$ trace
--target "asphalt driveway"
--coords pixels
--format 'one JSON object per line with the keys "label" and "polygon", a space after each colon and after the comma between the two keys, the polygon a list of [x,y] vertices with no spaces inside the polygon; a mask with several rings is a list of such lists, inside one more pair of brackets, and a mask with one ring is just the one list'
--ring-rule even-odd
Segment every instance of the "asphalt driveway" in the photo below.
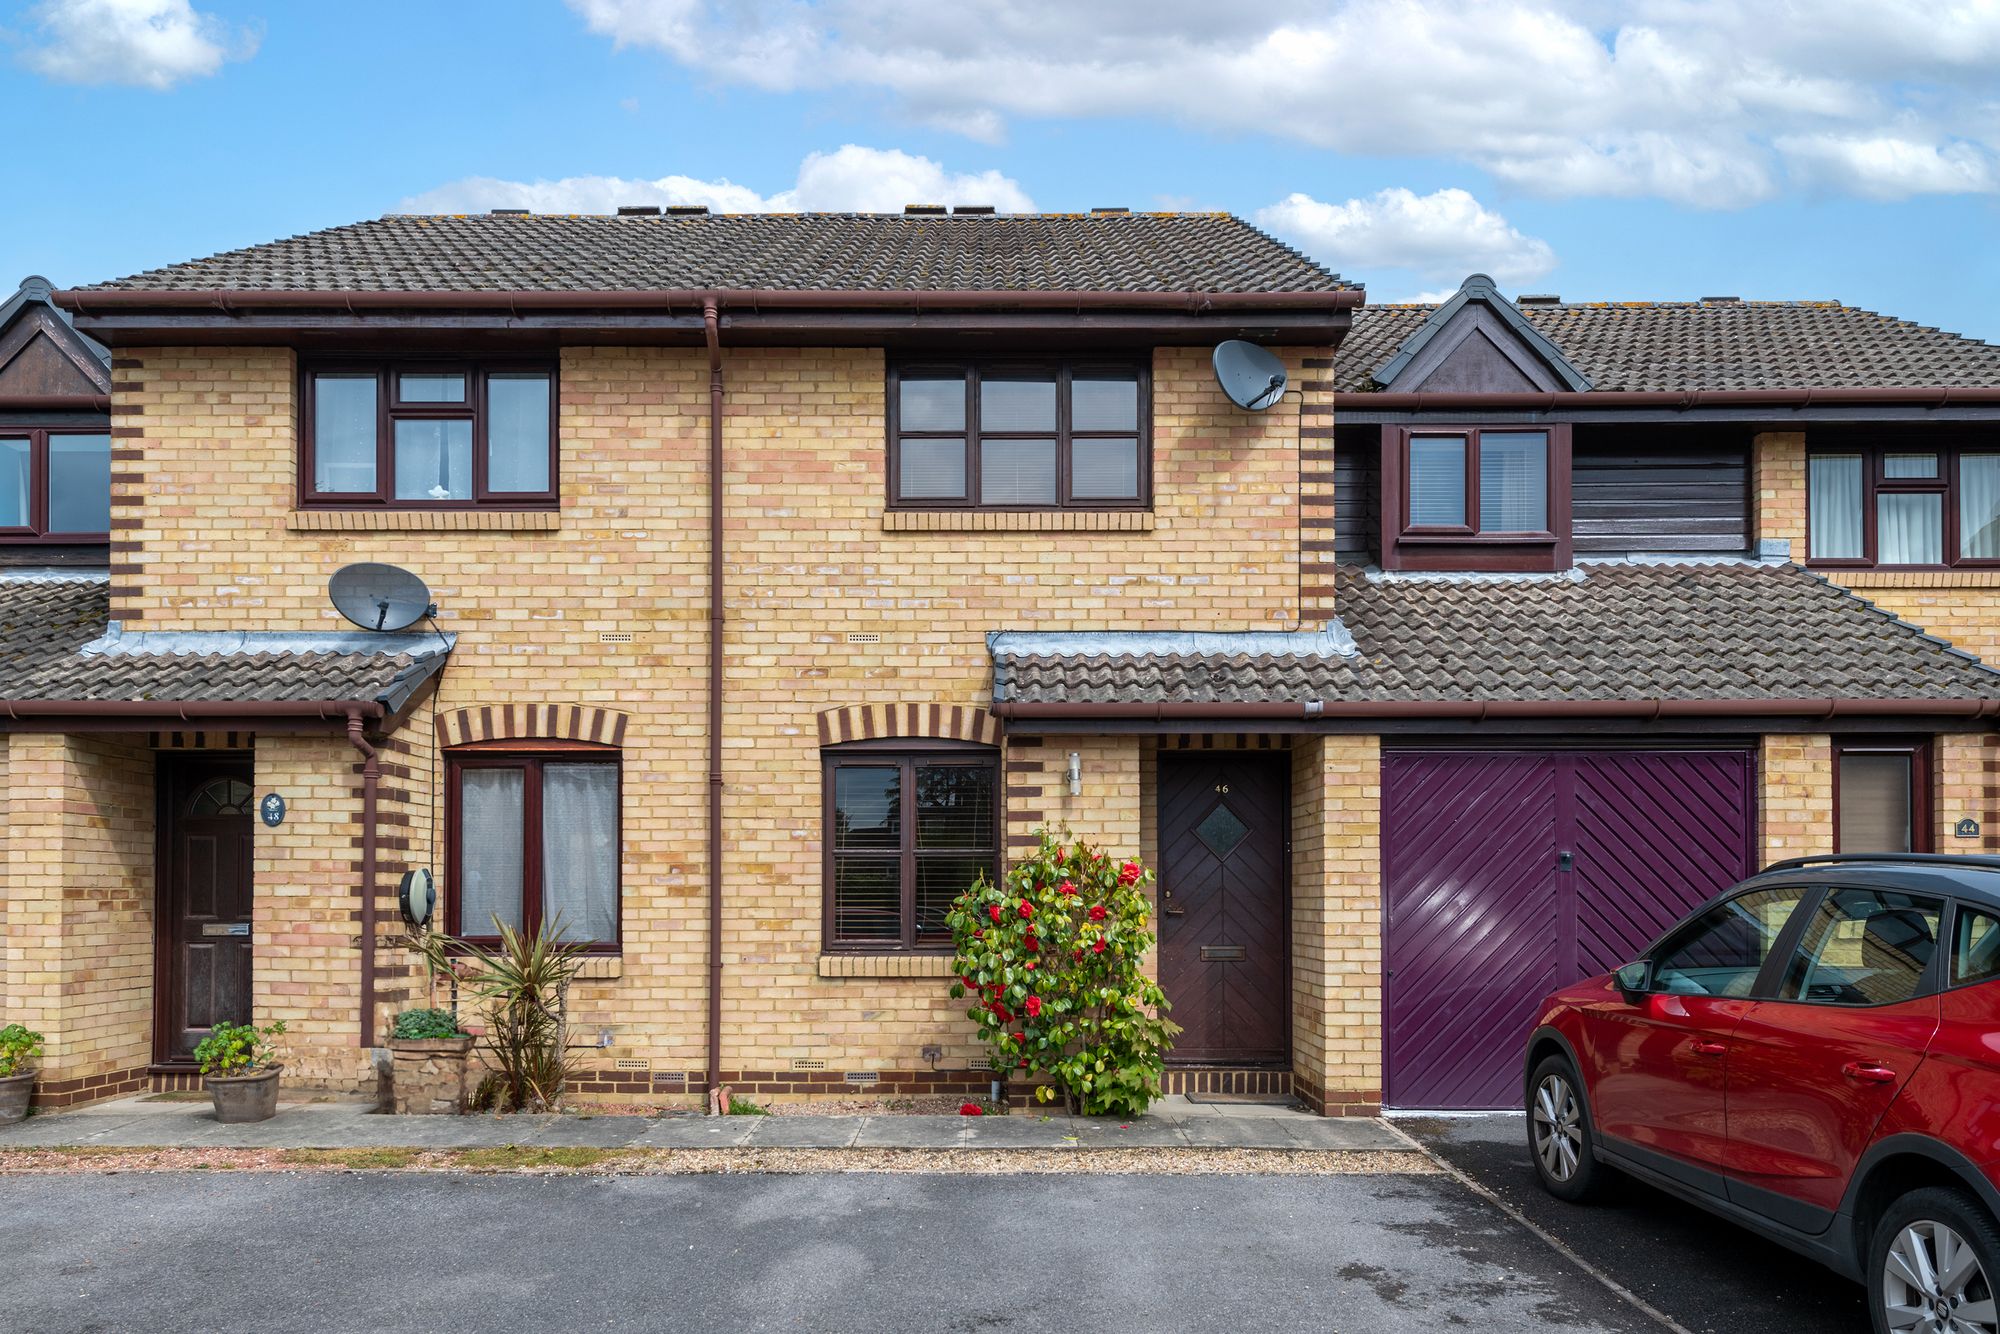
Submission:
{"label": "asphalt driveway", "polygon": [[1585,1206],[1563,1204],[1540,1189],[1528,1154],[1522,1117],[1518,1114],[1477,1118],[1399,1119],[1396,1123],[1609,1276],[1694,1333],[1782,1328],[1789,1334],[1864,1334],[1869,1328],[1863,1289],[1788,1251],[1661,1192],[1625,1178],[1617,1178],[1607,1199]]}
{"label": "asphalt driveway", "polygon": [[985,1176],[851,1174],[646,1177],[360,1173],[116,1174],[0,1177],[0,1253],[8,1256],[4,1324],[39,1331],[490,1331],[494,1329],[899,1330],[1332,1330],[1345,1334],[1448,1329],[1626,1334],[1659,1328],[1447,1175],[1249,1176]]}

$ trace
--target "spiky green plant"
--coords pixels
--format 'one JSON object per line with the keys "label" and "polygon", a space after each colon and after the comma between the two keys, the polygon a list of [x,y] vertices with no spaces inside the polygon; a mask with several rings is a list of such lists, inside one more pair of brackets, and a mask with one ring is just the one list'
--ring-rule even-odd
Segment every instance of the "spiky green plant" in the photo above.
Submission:
{"label": "spiky green plant", "polygon": [[546,1111],[558,1107],[573,1069],[566,1023],[567,991],[584,964],[584,946],[563,939],[561,918],[546,922],[531,937],[494,917],[499,946],[493,951],[439,934],[426,935],[420,947],[433,968],[455,970],[478,1003],[486,1028],[481,1040],[497,1066],[506,1107],[521,1111]]}

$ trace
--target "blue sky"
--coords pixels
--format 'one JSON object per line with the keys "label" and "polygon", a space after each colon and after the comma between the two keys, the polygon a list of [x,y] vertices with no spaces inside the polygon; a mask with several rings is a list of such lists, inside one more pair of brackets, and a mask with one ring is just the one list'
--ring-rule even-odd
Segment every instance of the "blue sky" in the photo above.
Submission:
{"label": "blue sky", "polygon": [[303,5],[231,0],[0,0],[0,112],[35,144],[0,226],[0,282],[35,271],[74,284],[405,208],[605,210],[619,202],[708,202],[717,207],[899,208],[903,202],[977,202],[1060,210],[1097,206],[1226,208],[1254,218],[1391,301],[1447,290],[1474,267],[1493,271],[1507,291],[1555,291],[1570,299],[1834,298],[2000,341],[2000,155],[2000,11],[1990,4],[1753,0],[1360,0],[1260,5],[1253,17],[1197,0],[993,0],[957,7],[926,0],[520,0],[516,3]]}

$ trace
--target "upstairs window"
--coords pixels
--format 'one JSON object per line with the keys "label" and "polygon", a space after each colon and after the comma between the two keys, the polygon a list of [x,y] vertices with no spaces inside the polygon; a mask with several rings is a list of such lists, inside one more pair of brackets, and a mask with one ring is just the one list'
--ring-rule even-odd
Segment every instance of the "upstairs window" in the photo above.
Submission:
{"label": "upstairs window", "polygon": [[1808,558],[1812,564],[1830,566],[1928,568],[2000,565],[2000,450],[1894,445],[1812,450],[1807,464]]}
{"label": "upstairs window", "polygon": [[110,435],[102,430],[0,428],[0,539],[9,542],[100,543],[108,540],[110,508]]}
{"label": "upstairs window", "polygon": [[1388,569],[1539,570],[1562,568],[1569,560],[1569,437],[1565,426],[1385,428],[1382,477],[1386,536],[1383,565]]}
{"label": "upstairs window", "polygon": [[889,380],[889,497],[895,508],[1035,510],[1140,508],[1150,502],[1150,376],[1137,363],[916,363],[891,369]]}
{"label": "upstairs window", "polygon": [[330,363],[308,367],[304,377],[301,432],[302,495],[307,504],[433,508],[484,506],[520,508],[549,507],[556,502],[555,371],[547,365],[497,362],[487,363]]}

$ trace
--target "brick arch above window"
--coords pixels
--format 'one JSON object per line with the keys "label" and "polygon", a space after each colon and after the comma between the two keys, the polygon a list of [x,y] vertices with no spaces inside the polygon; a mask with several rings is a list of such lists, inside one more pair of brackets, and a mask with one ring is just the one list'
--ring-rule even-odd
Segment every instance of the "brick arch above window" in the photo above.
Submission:
{"label": "brick arch above window", "polygon": [[820,712],[817,719],[820,744],[824,746],[856,741],[897,738],[951,739],[995,746],[1001,744],[1000,722],[984,709],[975,706],[911,703],[888,703],[840,707]]}
{"label": "brick arch above window", "polygon": [[492,741],[536,739],[583,742],[622,747],[631,715],[617,711],[574,703],[560,704],[505,704],[483,705],[439,712],[436,725],[440,744],[449,747]]}

